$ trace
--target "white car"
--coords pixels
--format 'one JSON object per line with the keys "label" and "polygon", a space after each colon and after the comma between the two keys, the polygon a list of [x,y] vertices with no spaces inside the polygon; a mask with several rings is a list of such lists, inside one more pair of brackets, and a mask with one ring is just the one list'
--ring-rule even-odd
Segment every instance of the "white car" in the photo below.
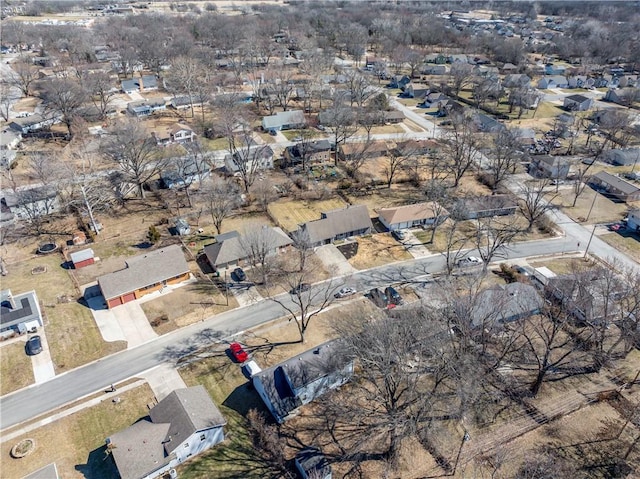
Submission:
{"label": "white car", "polygon": [[349,287],[343,287],[333,296],[336,298],[342,298],[350,296],[356,293],[356,289]]}
{"label": "white car", "polygon": [[470,256],[459,260],[457,263],[458,266],[461,267],[477,265],[482,263],[482,261],[479,257]]}

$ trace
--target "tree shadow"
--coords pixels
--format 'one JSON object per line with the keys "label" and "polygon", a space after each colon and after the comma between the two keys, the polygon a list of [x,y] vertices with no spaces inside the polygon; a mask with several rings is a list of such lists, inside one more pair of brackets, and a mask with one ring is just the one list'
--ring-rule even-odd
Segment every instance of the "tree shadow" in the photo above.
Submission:
{"label": "tree shadow", "polygon": [[88,456],[86,464],[79,464],[75,465],[75,470],[82,474],[87,479],[111,479],[115,477],[119,477],[118,471],[112,457],[106,454],[106,445],[104,445],[91,451]]}

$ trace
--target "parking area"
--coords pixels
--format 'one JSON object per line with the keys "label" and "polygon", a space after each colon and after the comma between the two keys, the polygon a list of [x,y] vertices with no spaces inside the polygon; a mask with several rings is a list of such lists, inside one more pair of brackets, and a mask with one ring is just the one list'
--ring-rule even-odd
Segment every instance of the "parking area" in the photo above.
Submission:
{"label": "parking area", "polygon": [[412,256],[414,258],[420,258],[431,255],[431,253],[419,239],[414,235],[412,231],[407,229],[408,230],[403,230],[405,238],[401,242]]}
{"label": "parking area", "polygon": [[334,276],[348,275],[357,271],[348,261],[341,251],[333,244],[328,244],[326,245],[320,246],[315,249],[315,253],[321,261],[325,269],[332,272]]}
{"label": "parking area", "polygon": [[49,380],[56,376],[47,338],[43,327],[38,330],[38,335],[40,336],[42,345],[42,352],[31,356],[31,360],[34,374],[35,383],[38,384]]}

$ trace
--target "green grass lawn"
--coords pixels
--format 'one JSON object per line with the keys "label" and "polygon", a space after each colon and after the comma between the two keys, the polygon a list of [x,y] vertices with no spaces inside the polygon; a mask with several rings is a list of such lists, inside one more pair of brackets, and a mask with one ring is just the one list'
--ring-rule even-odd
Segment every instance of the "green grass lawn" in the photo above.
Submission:
{"label": "green grass lawn", "polygon": [[15,343],[4,345],[0,348],[0,396],[25,387],[34,383],[34,376],[30,357],[25,353],[25,343],[21,341]]}

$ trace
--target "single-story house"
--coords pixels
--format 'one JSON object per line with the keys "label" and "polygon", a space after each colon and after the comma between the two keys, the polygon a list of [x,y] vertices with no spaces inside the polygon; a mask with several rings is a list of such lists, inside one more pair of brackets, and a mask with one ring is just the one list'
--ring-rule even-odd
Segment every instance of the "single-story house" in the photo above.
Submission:
{"label": "single-story house", "polygon": [[209,165],[202,161],[198,164],[192,157],[183,161],[179,169],[171,168],[160,171],[160,179],[164,187],[170,189],[178,189],[187,187],[198,181],[201,181],[209,177],[211,173]]}
{"label": "single-story house", "polygon": [[502,85],[506,88],[514,88],[529,87],[531,82],[531,78],[525,74],[508,74],[503,78]]}
{"label": "single-story house", "polygon": [[434,140],[405,140],[407,141],[398,142],[394,150],[394,154],[401,156],[422,156],[431,153],[440,149],[440,145]]}
{"label": "single-story house", "polygon": [[157,79],[155,75],[142,75],[141,77],[123,80],[121,83],[121,88],[123,92],[129,94],[134,92],[156,90],[158,89],[158,84]]}
{"label": "single-story house", "polygon": [[41,186],[17,191],[18,192],[9,192],[1,199],[4,212],[3,219],[11,219],[15,218],[23,220],[32,220],[52,214],[60,210],[61,206],[58,197],[58,193],[56,189],[50,186]]}
{"label": "single-story house", "polygon": [[71,262],[73,263],[74,269],[78,269],[95,263],[95,255],[93,250],[90,248],[71,253],[70,256]]}
{"label": "single-story house", "polygon": [[37,296],[35,291],[31,291],[15,295],[12,294],[11,290],[7,289],[0,291],[0,335],[9,334],[14,332],[23,333],[34,331],[38,328],[43,326],[43,320]]}
{"label": "single-story house", "polygon": [[6,169],[10,169],[15,160],[17,156],[17,152],[15,150],[5,149],[0,149],[0,167]]}
{"label": "single-story house", "polygon": [[270,130],[278,131],[291,129],[302,128],[307,124],[302,110],[290,110],[292,111],[279,112],[273,115],[263,117],[262,122],[262,127],[264,131],[272,131]]}
{"label": "single-story house", "polygon": [[[240,265],[251,256],[251,247],[254,245],[244,244],[243,239],[240,233],[236,231],[226,233],[215,236],[216,242],[205,246],[204,251],[205,256],[209,264],[214,270],[218,270],[232,266]],[[262,231],[265,236],[263,244],[268,245],[270,250],[269,254],[274,255],[286,250],[293,242],[280,227],[264,227]]]}
{"label": "single-story house", "polygon": [[613,164],[623,166],[640,165],[640,147],[631,147],[629,148],[614,148],[610,149],[605,152],[605,159]]}
{"label": "single-story house", "polygon": [[460,200],[455,210],[460,219],[475,219],[498,216],[505,216],[514,214],[518,206],[516,199],[510,195],[488,195],[486,196],[481,196],[465,198]]}
{"label": "single-story house", "polygon": [[156,111],[165,110],[167,105],[163,99],[155,99],[153,100],[144,100],[129,102],[127,105],[127,113],[133,116],[138,117],[142,117],[150,115]]}
{"label": "single-story house", "polygon": [[548,76],[545,76],[537,82],[537,88],[541,89],[560,88],[568,88],[568,82],[566,77],[559,75],[552,75]]}
{"label": "single-story house", "polygon": [[569,173],[571,164],[570,161],[562,157],[546,155],[537,155],[532,157],[532,160],[529,173],[533,176],[544,178],[559,179],[566,179]]}
{"label": "single-story house", "polygon": [[302,142],[286,148],[283,154],[287,166],[295,165],[302,163],[304,158],[306,158],[306,163],[323,163],[331,161],[331,153],[332,149],[331,144],[328,140],[318,140],[311,142]]}
{"label": "single-story house", "polygon": [[301,225],[302,232],[307,234],[310,244],[314,246],[330,243],[336,240],[344,239],[349,237],[370,234],[372,230],[372,225],[368,210],[365,205],[351,205],[345,208],[338,209],[321,213],[321,219],[308,222]]}
{"label": "single-story house", "polygon": [[632,209],[628,211],[627,218],[627,229],[632,230],[630,231],[640,232],[640,208],[635,208],[637,209]]}
{"label": "single-story house", "polygon": [[114,434],[106,439],[106,444],[121,479],[150,479],[160,477],[178,465],[222,442],[224,438],[225,419],[211,399],[203,385],[175,390],[150,409],[148,417],[138,421],[129,427]]}
{"label": "single-story house", "polygon": [[389,84],[388,83],[387,88],[402,89],[411,82],[411,79],[406,75],[396,75],[391,77]]}
{"label": "single-story house", "polygon": [[479,132],[495,133],[506,128],[501,122],[494,118],[485,114],[481,113],[475,113],[472,118],[472,120]]}
{"label": "single-story house", "polygon": [[15,150],[18,146],[22,140],[22,136],[20,132],[9,130],[4,131],[0,132],[0,150]]}
{"label": "single-story house", "polygon": [[518,143],[524,146],[534,146],[535,144],[536,135],[535,131],[531,128],[518,128],[513,130],[513,133],[516,138]]}
{"label": "single-story house", "polygon": [[14,119],[9,125],[12,130],[20,132],[22,134],[27,134],[31,132],[40,130],[60,122],[60,118],[56,117],[48,118],[44,118],[42,115],[34,114],[27,117]]}
{"label": "single-story house", "polygon": [[400,111],[396,110],[389,111],[384,111],[382,118],[385,123],[397,124],[402,122],[405,118],[405,114]]}
{"label": "single-story house", "polygon": [[378,210],[378,217],[380,221],[389,231],[393,231],[397,230],[425,225],[432,225],[437,222],[439,223],[448,217],[448,211],[441,206],[436,202],[424,202],[419,203],[389,208],[382,208]]}
{"label": "single-story house", "polygon": [[535,314],[539,314],[545,304],[543,299],[538,293],[536,288],[532,285],[519,282],[515,282],[503,285],[498,285],[481,291],[469,310],[473,327],[490,327],[498,323],[503,323],[518,320]]}
{"label": "single-story house", "polygon": [[303,449],[297,453],[294,459],[295,466],[303,479],[332,479],[332,472],[331,467],[327,459],[318,448],[309,446]]}
{"label": "single-story house", "polygon": [[584,75],[572,75],[567,78],[569,88],[584,88],[588,81],[588,77]]}
{"label": "single-story house", "polygon": [[591,177],[590,182],[604,189],[610,195],[624,202],[629,202],[640,201],[640,188],[631,183],[624,180],[605,171],[601,171]]}
{"label": "single-story house", "polygon": [[264,145],[250,147],[248,150],[244,149],[231,155],[226,155],[224,160],[226,173],[233,175],[242,170],[247,171],[257,171],[273,169],[274,165],[274,153],[270,146]]}
{"label": "single-story house", "polygon": [[190,109],[192,105],[194,107],[199,107],[203,105],[203,102],[199,99],[187,96],[178,96],[173,98],[168,102],[168,106],[174,109],[179,110]]}
{"label": "single-story house", "polygon": [[548,75],[555,76],[564,75],[566,71],[566,67],[563,65],[558,65],[549,64],[545,65],[545,74]]}
{"label": "single-story house", "polygon": [[564,98],[563,106],[566,110],[571,111],[586,111],[592,108],[593,103],[593,99],[582,95],[577,94],[575,95],[571,95]]}
{"label": "single-story house", "polygon": [[309,403],[318,397],[345,384],[352,377],[354,369],[354,360],[347,358],[342,358],[340,354],[340,340],[333,340],[315,347],[274,366],[256,373],[252,378],[253,386],[276,421],[280,424],[295,416],[299,407]]}
{"label": "single-story house", "polygon": [[153,292],[160,290],[168,284],[177,284],[190,278],[190,269],[185,259],[180,245],[172,245],[125,260],[126,268],[115,272],[109,273],[98,278],[98,284],[109,309],[134,300]]}
{"label": "single-story house", "polygon": [[342,161],[348,161],[359,158],[363,155],[367,158],[374,158],[386,155],[390,148],[395,147],[396,144],[392,145],[384,141],[371,141],[373,142],[363,143],[356,142],[350,143],[344,143],[339,147],[338,156]]}
{"label": "single-story house", "polygon": [[438,111],[437,115],[441,117],[444,116],[448,116],[452,114],[463,114],[465,111],[465,107],[460,103],[449,98],[437,101],[436,104],[432,104],[432,107],[437,107]]}

